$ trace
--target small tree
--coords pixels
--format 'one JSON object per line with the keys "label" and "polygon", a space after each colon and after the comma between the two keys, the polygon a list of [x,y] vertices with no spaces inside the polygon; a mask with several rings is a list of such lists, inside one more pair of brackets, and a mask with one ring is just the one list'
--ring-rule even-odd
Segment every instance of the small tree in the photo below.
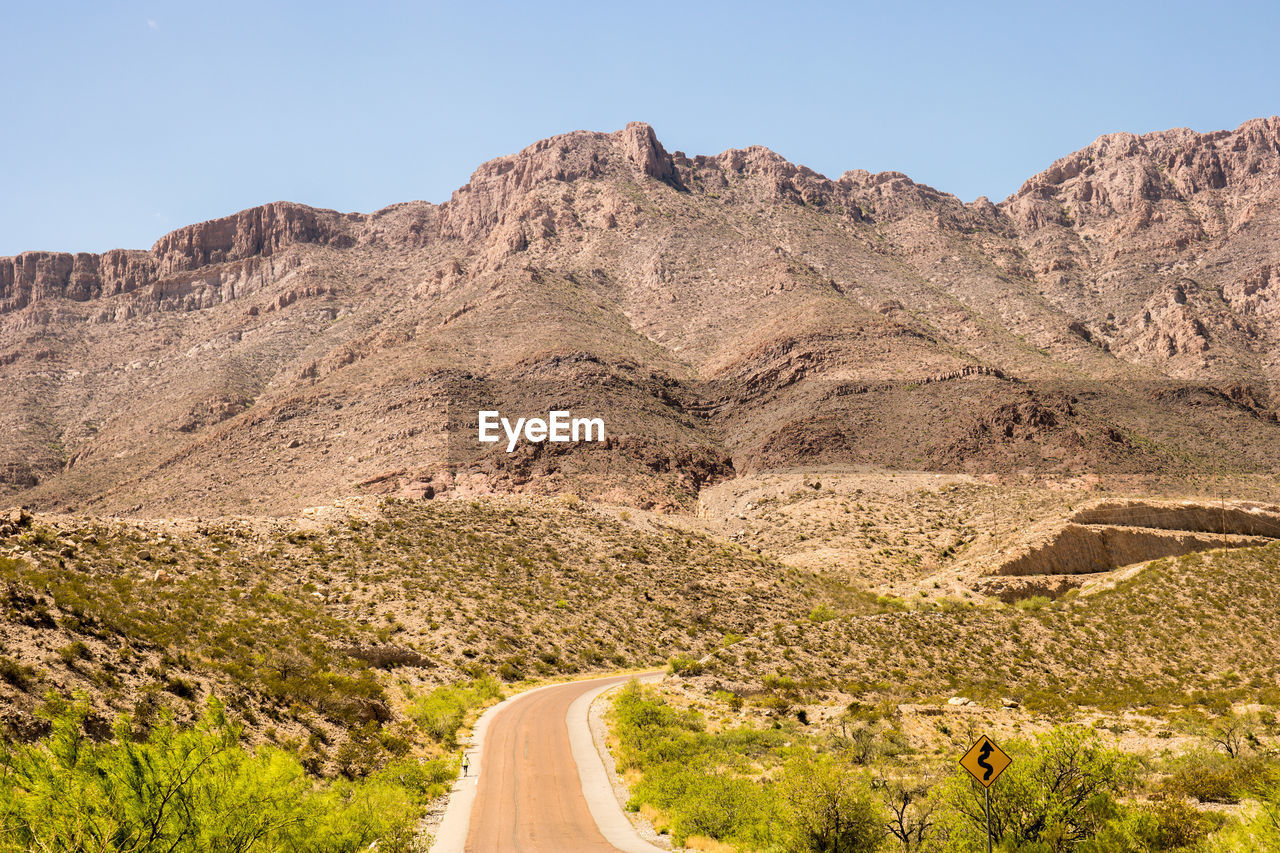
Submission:
{"label": "small tree", "polygon": [[811,853],[869,853],[878,849],[885,835],[885,819],[871,792],[867,777],[849,762],[825,755],[802,754],[787,763],[780,785],[787,807],[789,850]]}
{"label": "small tree", "polygon": [[1246,747],[1258,744],[1253,719],[1248,716],[1232,713],[1228,713],[1208,723],[1206,736],[1214,746],[1221,749],[1232,758],[1239,758]]}
{"label": "small tree", "polygon": [[936,799],[929,796],[930,786],[927,781],[898,778],[890,778],[880,782],[875,787],[888,811],[887,832],[898,842],[905,853],[921,850],[931,834],[935,823]]}

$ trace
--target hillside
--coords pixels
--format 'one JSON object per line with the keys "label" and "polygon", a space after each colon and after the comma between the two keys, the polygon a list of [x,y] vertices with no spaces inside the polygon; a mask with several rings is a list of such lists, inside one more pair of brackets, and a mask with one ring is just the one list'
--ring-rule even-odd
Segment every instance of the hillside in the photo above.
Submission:
{"label": "hillside", "polygon": [[1028,608],[998,608],[983,600],[946,597],[914,601],[898,613],[845,615],[774,626],[773,631],[722,651],[688,674],[709,692],[722,688],[761,701],[778,692],[777,679],[787,678],[786,698],[793,704],[938,702],[952,695],[968,696],[990,707],[1008,697],[1042,715],[1080,708],[1168,710],[1192,706],[1228,707],[1233,703],[1276,704],[1279,673],[1273,663],[1277,651],[1272,599],[1279,549],[1273,544],[1266,547],[1188,555],[1157,561],[1111,586],[1055,602],[1033,601]]}
{"label": "hillside", "polygon": [[875,610],[874,599],[846,585],[689,532],[631,524],[571,501],[391,502],[286,520],[240,518],[139,521],[22,515],[0,522],[0,724],[5,738],[29,739],[45,726],[38,715],[50,691],[66,697],[81,692],[93,701],[99,734],[116,714],[131,713],[142,727],[167,708],[183,720],[196,719],[211,695],[227,703],[252,740],[292,744],[316,770],[357,774],[421,739],[413,700],[442,685],[490,675],[507,682],[661,664],[672,654],[704,655],[729,636],[742,636],[775,621],[794,621],[821,604],[842,613]]}
{"label": "hillside", "polygon": [[[1053,164],[1001,204],[962,201],[894,173],[847,172],[834,181],[759,147],[693,157],[667,152],[646,124],[612,133],[570,132],[485,164],[443,205],[412,201],[369,214],[344,214],[281,202],[168,233],[149,250],[74,255],[34,252],[0,260],[0,486],[7,501],[56,511],[145,515],[284,514],[354,494],[418,496],[564,492],[656,509],[691,509],[702,488],[737,476],[831,464],[1069,479],[1078,476],[1272,472],[1280,449],[1273,384],[1278,379],[1280,118],[1215,133],[1112,134]],[[479,452],[470,431],[481,406],[530,416],[559,406],[605,419],[607,444]]]}

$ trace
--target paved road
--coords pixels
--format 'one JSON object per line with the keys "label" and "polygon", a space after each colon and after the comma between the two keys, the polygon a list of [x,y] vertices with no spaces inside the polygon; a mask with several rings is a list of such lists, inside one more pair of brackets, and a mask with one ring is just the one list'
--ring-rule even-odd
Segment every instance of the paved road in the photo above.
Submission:
{"label": "paved road", "polygon": [[[571,704],[587,693],[629,680],[635,676],[617,676],[548,687],[517,698],[493,718],[484,737],[480,774],[465,846],[467,853],[619,853],[619,849],[604,838],[586,801],[566,719]],[[582,732],[575,735],[581,743]]]}

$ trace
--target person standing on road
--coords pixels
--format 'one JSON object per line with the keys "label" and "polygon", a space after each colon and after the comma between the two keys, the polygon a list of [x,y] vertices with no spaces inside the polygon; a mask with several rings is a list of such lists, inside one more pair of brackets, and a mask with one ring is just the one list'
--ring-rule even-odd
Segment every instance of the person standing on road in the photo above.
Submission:
{"label": "person standing on road", "polygon": [[466,751],[462,750],[461,764],[462,774],[464,777],[468,776],[469,766],[469,757]]}

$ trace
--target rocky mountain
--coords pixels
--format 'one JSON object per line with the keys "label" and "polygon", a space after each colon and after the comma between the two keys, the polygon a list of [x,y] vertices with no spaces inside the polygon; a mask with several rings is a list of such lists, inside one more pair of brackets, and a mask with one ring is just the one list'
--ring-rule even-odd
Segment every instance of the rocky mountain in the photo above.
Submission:
{"label": "rocky mountain", "polygon": [[[1056,162],[999,205],[982,198],[968,204],[896,173],[847,172],[834,181],[758,146],[695,158],[665,150],[650,127],[636,122],[615,133],[570,132],[485,164],[443,205],[412,201],[369,214],[345,214],[281,202],[173,231],[147,251],[117,250],[100,255],[28,252],[0,262],[0,485],[9,500],[49,509],[144,513],[288,512],[355,493],[451,494],[566,491],[645,506],[687,507],[703,486],[739,473],[833,463],[1058,477],[1089,471],[1142,475],[1190,470],[1272,471],[1280,453],[1275,387],[1280,361],[1280,119],[1270,117],[1218,133],[1111,134]],[[473,440],[479,407],[527,417],[558,407],[605,419],[609,439],[602,445],[524,444],[511,454]]]}

